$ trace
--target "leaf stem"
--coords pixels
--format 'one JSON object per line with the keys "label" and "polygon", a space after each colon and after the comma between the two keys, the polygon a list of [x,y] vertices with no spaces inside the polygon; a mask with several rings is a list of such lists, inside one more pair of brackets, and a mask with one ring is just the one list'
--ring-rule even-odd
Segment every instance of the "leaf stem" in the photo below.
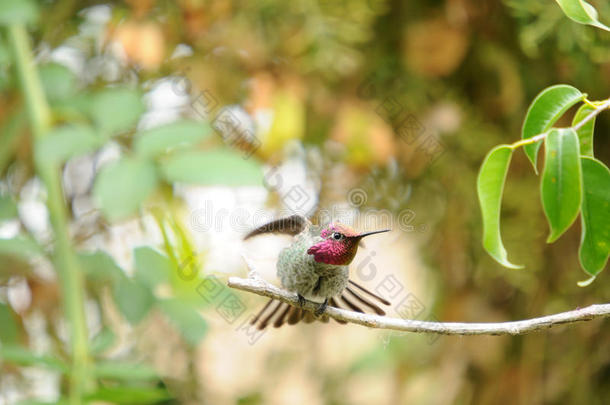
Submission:
{"label": "leaf stem", "polygon": [[580,129],[600,113],[604,110],[610,108],[610,99],[608,99],[600,105],[582,120],[580,121],[574,126],[571,128],[575,131],[578,131]]}
{"label": "leaf stem", "polygon": [[[61,185],[60,167],[46,162],[39,156],[34,147],[34,157],[37,173],[45,185],[47,193],[47,204],[52,228],[56,238],[53,257],[56,270],[59,276],[66,316],[70,325],[72,356],[69,399],[71,404],[80,404],[89,381],[88,366],[88,334],[85,317],[82,273],[72,247],[68,229],[68,218]],[[15,59],[16,68],[24,95],[35,144],[45,137],[51,126],[51,115],[31,52],[28,34],[23,24],[13,24],[8,27],[8,32]]]}
{"label": "leaf stem", "polygon": [[523,139],[514,143],[509,145],[513,150],[519,147],[537,142],[544,139],[547,136],[548,132],[544,132],[542,133],[526,139]]}
{"label": "leaf stem", "polygon": [[46,102],[40,81],[31,54],[28,34],[22,23],[8,26],[9,35],[13,49],[17,66],[17,71],[22,89],[27,98],[26,103],[31,122],[33,133],[36,138],[42,137],[51,126],[51,117],[50,110]]}
{"label": "leaf stem", "polygon": [[[610,108],[610,99],[607,99],[596,106],[593,103],[589,102],[587,104],[595,108],[593,111],[577,124],[571,127],[566,127],[577,131],[603,111]],[[548,131],[541,133],[529,138],[520,140],[514,143],[509,145],[513,150],[519,147],[535,143],[546,138]]]}

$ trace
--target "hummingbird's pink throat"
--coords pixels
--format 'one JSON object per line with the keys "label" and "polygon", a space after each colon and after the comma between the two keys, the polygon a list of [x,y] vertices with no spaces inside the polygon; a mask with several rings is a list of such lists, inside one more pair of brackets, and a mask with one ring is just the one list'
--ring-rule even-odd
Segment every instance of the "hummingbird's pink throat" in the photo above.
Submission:
{"label": "hummingbird's pink throat", "polygon": [[307,251],[308,254],[313,254],[315,262],[337,265],[345,265],[350,263],[355,255],[357,248],[357,242],[346,239],[340,242],[331,240],[324,240],[310,247]]}
{"label": "hummingbird's pink throat", "polygon": [[[336,233],[325,232],[325,229],[321,234],[325,239],[310,247],[307,251],[308,254],[313,254],[315,262],[337,265],[348,265],[353,259],[357,251],[359,241],[363,237],[378,233],[390,231],[388,230],[382,230],[353,235],[346,235],[342,234],[338,240],[333,237]],[[334,230],[331,226],[330,230]]]}

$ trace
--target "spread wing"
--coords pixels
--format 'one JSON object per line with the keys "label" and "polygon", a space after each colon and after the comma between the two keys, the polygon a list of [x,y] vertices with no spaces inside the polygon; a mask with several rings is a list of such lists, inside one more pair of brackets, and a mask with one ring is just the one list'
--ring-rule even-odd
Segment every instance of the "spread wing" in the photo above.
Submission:
{"label": "spread wing", "polygon": [[293,215],[285,218],[278,219],[258,227],[248,233],[243,239],[245,240],[258,235],[266,233],[280,233],[292,235],[296,235],[304,230],[309,222],[306,218],[300,215]]}
{"label": "spread wing", "polygon": [[[309,311],[278,301],[271,299],[267,303],[257,315],[251,320],[250,324],[256,324],[258,329],[264,329],[271,323],[277,328],[287,324],[292,325],[301,322],[309,323],[319,320],[323,322],[329,322],[329,317],[323,314],[321,317],[317,318]],[[373,312],[379,315],[385,315],[385,311],[377,304],[390,305],[390,302],[386,300],[358,284],[350,280],[349,285],[340,296],[334,297],[329,299],[329,305],[333,307],[349,310],[361,313],[368,313]],[[336,320],[339,324],[345,324],[348,322]]]}

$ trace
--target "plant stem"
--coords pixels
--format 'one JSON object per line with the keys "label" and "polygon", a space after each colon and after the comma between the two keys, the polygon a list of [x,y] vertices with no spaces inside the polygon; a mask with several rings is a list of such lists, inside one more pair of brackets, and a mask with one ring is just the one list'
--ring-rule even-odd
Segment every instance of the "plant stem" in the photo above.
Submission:
{"label": "plant stem", "polygon": [[[39,156],[34,146],[34,157],[37,173],[45,185],[47,193],[47,204],[52,228],[55,236],[54,263],[60,281],[65,312],[70,325],[72,356],[69,399],[71,404],[79,404],[89,380],[88,367],[88,335],[85,318],[82,274],[76,257],[72,249],[68,228],[68,218],[61,185],[59,165],[46,163],[43,156]],[[51,115],[32,56],[27,32],[23,24],[15,24],[8,27],[9,36],[14,53],[16,66],[27,107],[35,144],[45,137],[51,126]]]}
{"label": "plant stem", "polygon": [[[610,108],[610,99],[603,102],[597,106],[594,106],[595,108],[592,112],[579,122],[575,125],[571,127],[567,127],[566,129],[570,128],[577,132],[580,129],[599,114],[603,111]],[[519,147],[535,143],[547,137],[548,131],[529,138],[521,140],[509,145],[513,150]],[[594,105],[587,103],[587,104],[592,106]]]}
{"label": "plant stem", "polygon": [[509,145],[513,150],[519,147],[537,142],[544,139],[547,136],[548,132],[544,132],[544,133],[539,134],[532,137],[531,138],[523,139],[514,143]]}
{"label": "plant stem", "polygon": [[33,132],[35,137],[39,139],[48,131],[51,125],[51,114],[32,58],[27,31],[22,24],[8,26],[9,34],[13,49],[21,86],[26,98],[26,102]]}
{"label": "plant stem", "polygon": [[610,108],[610,99],[604,102],[604,103],[600,105],[587,116],[582,120],[578,122],[579,123],[571,128],[575,131],[577,131],[585,125],[591,120],[604,110]]}

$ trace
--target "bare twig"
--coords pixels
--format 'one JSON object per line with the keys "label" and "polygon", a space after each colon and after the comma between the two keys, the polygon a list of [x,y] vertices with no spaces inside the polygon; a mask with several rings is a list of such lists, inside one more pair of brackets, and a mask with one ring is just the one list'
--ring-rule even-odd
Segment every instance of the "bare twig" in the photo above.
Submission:
{"label": "bare twig", "polygon": [[[507,322],[489,323],[473,323],[433,322],[393,318],[382,316],[365,314],[329,307],[325,313],[332,318],[373,328],[393,330],[405,332],[432,333],[451,335],[520,335],[553,327],[600,318],[610,317],[610,304],[598,304],[579,309],[531,319]],[[251,277],[247,279],[232,277],[227,281],[230,287],[279,300],[294,306],[299,305],[295,294],[278,288],[257,277]],[[313,311],[317,308],[318,304],[306,300],[304,308]]]}

